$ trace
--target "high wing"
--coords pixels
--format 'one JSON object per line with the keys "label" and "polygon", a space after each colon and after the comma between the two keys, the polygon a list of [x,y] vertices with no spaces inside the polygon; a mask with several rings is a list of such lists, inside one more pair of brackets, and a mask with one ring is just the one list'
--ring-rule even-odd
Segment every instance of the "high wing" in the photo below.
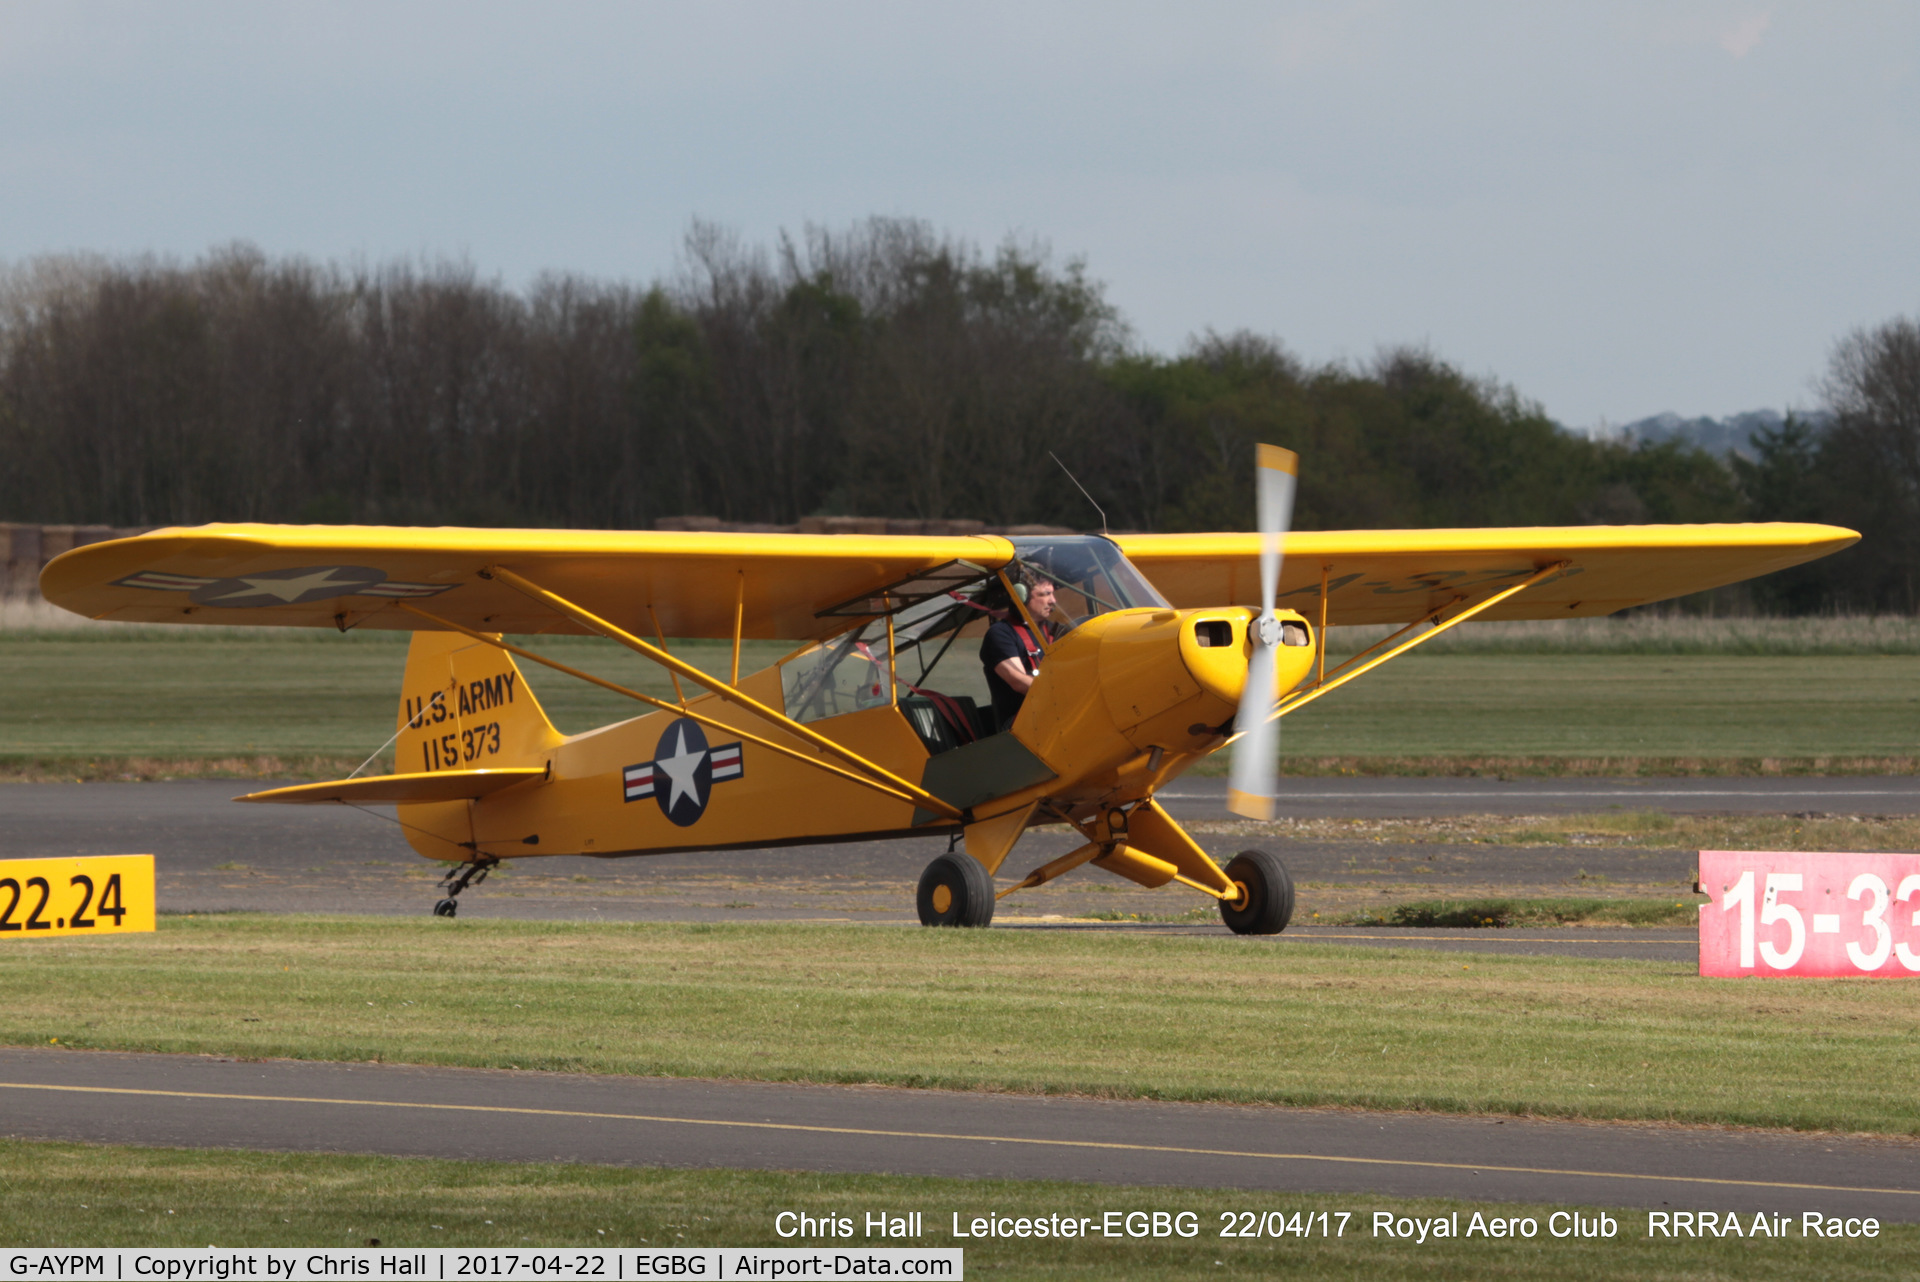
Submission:
{"label": "high wing", "polygon": [[[1278,604],[1314,617],[1325,574],[1329,625],[1412,623],[1456,601],[1482,599],[1558,562],[1567,568],[1478,616],[1489,621],[1602,616],[1624,608],[1677,597],[1780,570],[1838,551],[1860,538],[1853,530],[1818,524],[1757,523],[1308,532],[1288,534]],[[1175,607],[1231,605],[1260,605],[1257,534],[1117,534],[1113,540]]]}
{"label": "high wing", "polygon": [[484,574],[491,566],[510,570],[637,635],[727,639],[735,635],[736,610],[744,637],[804,640],[840,631],[849,618],[881,612],[881,594],[897,606],[972,582],[1013,560],[1013,545],[996,536],[947,537],[302,526],[226,524],[164,529],[72,550],[49,563],[40,580],[47,600],[86,616],[117,621],[424,630],[435,626],[401,606],[413,606],[478,631],[527,634],[585,632],[582,626]]}
{"label": "high wing", "polygon": [[[235,525],[167,529],[74,550],[55,559],[41,575],[46,599],[88,617],[140,622],[424,629],[434,625],[402,607],[409,604],[469,628],[504,633],[579,633],[582,626],[483,574],[491,567],[507,568],[639,635],[731,638],[738,612],[745,637],[802,640],[837,632],[849,616],[878,612],[882,593],[897,606],[974,580],[1011,562],[1015,547],[1004,538]],[[1289,535],[1278,604],[1313,613],[1326,575],[1329,624],[1405,623],[1460,600],[1480,599],[1560,561],[1566,570],[1484,613],[1484,620],[1594,616],[1735,582],[1825,556],[1858,540],[1856,532],[1826,525],[1771,523],[1304,532]],[[1258,536],[1251,534],[1115,535],[1115,542],[1173,605],[1184,607],[1258,603]]]}

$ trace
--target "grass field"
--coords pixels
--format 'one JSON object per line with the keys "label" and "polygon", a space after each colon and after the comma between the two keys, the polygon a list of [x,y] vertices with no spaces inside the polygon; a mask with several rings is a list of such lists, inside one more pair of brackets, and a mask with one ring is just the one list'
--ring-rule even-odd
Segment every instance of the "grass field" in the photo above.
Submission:
{"label": "grass field", "polygon": [[[1920,1134],[1920,1013],[1904,985],[1862,980],[1706,981],[1681,964],[1447,954],[1242,940],[804,925],[644,926],[239,916],[164,919],[156,935],[14,945],[0,974],[0,1042],[118,1049],[916,1086],[1677,1121]],[[469,980],[483,957],[487,982]]]}
{"label": "grass field", "polygon": [[[176,763],[195,759],[227,759],[226,773],[252,774],[261,758],[289,760],[295,770],[310,760],[359,763],[393,734],[408,637],[398,633],[331,634],[290,630],[209,636],[189,630],[152,630],[76,634],[0,633],[0,760],[85,762],[88,758],[145,758]],[[555,673],[535,669],[529,682],[556,725],[569,734],[648,711],[636,703]],[[609,643],[590,638],[539,638],[528,646],[657,696],[672,697],[671,681],[661,669]],[[706,670],[725,673],[732,653],[725,643],[677,643],[674,650]],[[755,642],[743,647],[743,668],[764,667],[792,649],[784,643]]]}
{"label": "grass field", "polygon": [[[1592,773],[1912,770],[1920,760],[1920,654],[1824,654],[1541,651],[1531,653],[1415,653],[1337,691],[1285,720],[1282,741],[1287,768],[1302,773],[1511,771]],[[405,641],[403,634],[220,634],[151,630],[66,633],[0,630],[0,766],[16,777],[110,777],[175,773],[312,774],[357,764],[392,734]],[[632,702],[544,670],[528,679],[561,729],[573,732],[635,714]],[[588,638],[546,638],[534,647],[654,694],[671,692],[663,672],[608,643]],[[730,653],[723,643],[683,643],[675,648],[709,670],[724,670]],[[764,666],[786,652],[783,644],[751,643],[742,667]]]}
{"label": "grass field", "polygon": [[1475,815],[1422,818],[1281,818],[1266,822],[1234,818],[1190,821],[1185,826],[1193,833],[1273,840],[1350,841],[1383,844],[1490,844],[1506,846],[1598,846],[1673,849],[1756,849],[1806,851],[1876,851],[1920,848],[1920,816],[1786,816],[1755,814],[1673,814],[1647,810],[1623,810],[1597,813],[1532,816]]}
{"label": "grass field", "polygon": [[[1828,616],[1785,618],[1730,618],[1648,612],[1598,618],[1517,622],[1474,622],[1446,632],[1421,648],[1431,654],[1590,654],[1758,656],[1920,655],[1920,618],[1905,616]],[[1396,629],[1384,625],[1330,629],[1327,652],[1336,659],[1376,642]]]}
{"label": "grass field", "polygon": [[[696,1171],[151,1149],[0,1141],[0,1242],[21,1247],[111,1242],[161,1246],[381,1246],[565,1247],[847,1245],[776,1238],[772,1225],[780,1210],[850,1216],[859,1226],[869,1210],[922,1211],[927,1235],[899,1245],[965,1246],[968,1274],[1016,1279],[1121,1276],[1149,1279],[1291,1274],[1400,1281],[1552,1275],[1567,1282],[1622,1278],[1873,1279],[1910,1277],[1920,1270],[1920,1226],[1884,1226],[1872,1241],[1647,1239],[1645,1212],[1611,1209],[1620,1230],[1613,1240],[1553,1240],[1545,1225],[1558,1206],[1106,1186],[1048,1182],[736,1171]],[[1188,1240],[955,1240],[952,1215],[1100,1215],[1143,1208],[1193,1214],[1200,1233]],[[1432,1239],[1419,1246],[1370,1235],[1375,1209],[1410,1217],[1533,1216],[1540,1226],[1534,1240]],[[1352,1214],[1343,1236],[1247,1240],[1219,1238],[1223,1213],[1280,1211],[1290,1216]]]}
{"label": "grass field", "polygon": [[[1673,964],[1395,952],[1243,940],[802,926],[628,926],[230,916],[164,919],[154,936],[22,945],[0,966],[0,1040],[12,1044],[1028,1091],[1709,1123],[1920,1135],[1920,1017],[1902,986],[1864,981],[1706,981]],[[1911,621],[1761,625],[1643,620],[1466,629],[1290,717],[1282,741],[1295,771],[1504,769],[1552,772],[1910,769],[1920,755],[1920,632]],[[661,1171],[0,1143],[0,1243],[281,1244],[771,1244],[774,1210],[902,1205],[942,1214],[1016,1206],[1292,1209],[1445,1213],[1448,1203],[851,1176]],[[195,773],[314,775],[350,770],[392,732],[403,635],[19,629],[0,618],[0,777]],[[1920,1230],[1896,1228],[1874,1243],[1645,1242],[1625,1212],[1612,1244],[1331,1242],[969,1245],[969,1267],[1011,1277],[1259,1273],[1399,1277],[1908,1277],[1920,1272]],[[1915,847],[1920,833],[1845,820],[1683,819],[1631,814],[1503,821],[1296,821],[1286,835],[1350,840],[1850,849]],[[562,729],[575,731],[634,714],[630,702],[538,671],[529,681]],[[1587,899],[1506,904],[1511,922],[1669,920],[1664,904]],[[671,691],[659,671],[603,642],[560,637],[535,646],[656,694]],[[709,671],[725,669],[725,645],[675,646]],[[1434,915],[1501,911],[1480,902],[1397,906]],[[742,666],[764,666],[788,647],[757,643]]]}
{"label": "grass field", "polygon": [[1326,696],[1283,720],[1282,745],[1287,756],[1440,756],[1461,754],[1564,757],[1734,757],[1911,756],[1920,750],[1920,658],[1898,656],[1777,657],[1773,656],[1517,655],[1423,655],[1416,652]]}

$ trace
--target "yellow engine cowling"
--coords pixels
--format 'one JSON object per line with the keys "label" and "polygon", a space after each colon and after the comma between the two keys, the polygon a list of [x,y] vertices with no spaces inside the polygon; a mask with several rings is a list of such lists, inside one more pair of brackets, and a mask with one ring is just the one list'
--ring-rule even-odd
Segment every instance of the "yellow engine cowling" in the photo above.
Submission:
{"label": "yellow engine cowling", "polygon": [[[1250,652],[1247,626],[1256,613],[1241,606],[1199,610],[1127,610],[1096,616],[1052,644],[1013,728],[1016,737],[1057,771],[1066,765],[1080,778],[1110,769],[1156,747],[1166,754],[1202,754],[1217,743],[1221,726],[1234,715],[1245,682]],[[1313,668],[1315,640],[1303,617],[1282,610],[1283,629],[1303,643],[1280,647],[1275,697],[1294,687]]]}
{"label": "yellow engine cowling", "polygon": [[[1250,625],[1258,612],[1242,607],[1187,611],[1180,630],[1180,656],[1190,672],[1204,687],[1237,707],[1244,685],[1251,654]],[[1291,610],[1275,611],[1282,625],[1283,642],[1276,654],[1275,700],[1292,690],[1313,670],[1319,641],[1303,617]]]}

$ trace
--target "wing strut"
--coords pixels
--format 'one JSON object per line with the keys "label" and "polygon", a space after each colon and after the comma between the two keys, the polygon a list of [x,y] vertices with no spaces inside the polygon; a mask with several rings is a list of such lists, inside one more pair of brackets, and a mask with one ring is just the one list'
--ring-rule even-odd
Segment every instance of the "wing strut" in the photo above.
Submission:
{"label": "wing strut", "polygon": [[[1268,720],[1278,719],[1374,668],[1432,639],[1438,635],[1536,584],[1555,576],[1569,565],[1569,561],[1559,561],[1540,569],[1519,583],[1502,590],[1417,634],[1365,663],[1320,682],[1309,689],[1280,700]],[[1447,606],[1426,616],[1430,621]],[[1319,641],[1324,648],[1325,640],[1323,633]],[[1397,637],[1408,629],[1403,627]]]}
{"label": "wing strut", "polygon": [[[552,608],[588,628],[701,685],[726,700],[851,765],[886,788],[913,800],[920,808],[954,819],[965,819],[962,810],[739,690],[612,624],[589,611],[497,564],[482,572],[483,576],[491,577]],[[800,760],[812,760],[800,754]]]}
{"label": "wing strut", "polygon": [[736,734],[754,744],[899,800],[919,803],[916,796],[783,745],[722,722],[682,704],[676,704],[629,688],[505,641],[499,637],[472,629],[404,602],[395,602],[396,608],[418,616],[446,629],[462,633],[480,642],[662,710],[670,711],[731,735]]}

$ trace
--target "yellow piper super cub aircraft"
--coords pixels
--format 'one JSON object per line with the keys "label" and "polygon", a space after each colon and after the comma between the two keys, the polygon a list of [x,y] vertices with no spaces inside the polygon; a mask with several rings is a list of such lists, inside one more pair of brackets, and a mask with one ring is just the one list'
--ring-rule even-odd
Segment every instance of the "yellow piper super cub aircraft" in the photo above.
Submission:
{"label": "yellow piper super cub aircraft", "polygon": [[[1855,532],[1816,524],[1769,524],[1286,533],[1297,463],[1289,451],[1258,447],[1259,531],[1248,534],[933,537],[223,525],[166,529],[66,552],[42,572],[45,598],[89,618],[145,622],[413,630],[393,742],[396,773],[274,789],[238,798],[250,802],[392,804],[415,851],[450,865],[436,914],[454,916],[458,895],[505,859],[560,855],[623,856],[947,833],[950,844],[919,880],[918,914],[925,925],[989,925],[997,898],[1088,865],[1153,888],[1174,881],[1217,900],[1224,922],[1238,934],[1278,933],[1292,915],[1293,884],[1271,852],[1245,850],[1222,869],[1157,803],[1154,793],[1206,755],[1233,743],[1229,808],[1262,819],[1274,810],[1278,718],[1466,620],[1593,617],[1782,569],[1851,545]],[[675,700],[629,689],[508,642],[507,635],[593,633],[632,649],[675,675]],[[542,712],[514,655],[624,694],[655,711],[579,735],[561,735]],[[976,702],[981,670],[971,645],[996,616],[1024,623],[1045,656],[1010,725]],[[1027,827],[1070,824],[1086,842],[1002,888],[994,878]],[[1319,643],[1327,626],[1386,623],[1402,629],[1328,672]],[[666,638],[732,639],[733,673],[723,682],[673,654]],[[740,676],[742,638],[792,639],[799,647],[772,668]],[[1054,630],[1040,629],[1026,603],[1031,584],[1055,585]]]}

